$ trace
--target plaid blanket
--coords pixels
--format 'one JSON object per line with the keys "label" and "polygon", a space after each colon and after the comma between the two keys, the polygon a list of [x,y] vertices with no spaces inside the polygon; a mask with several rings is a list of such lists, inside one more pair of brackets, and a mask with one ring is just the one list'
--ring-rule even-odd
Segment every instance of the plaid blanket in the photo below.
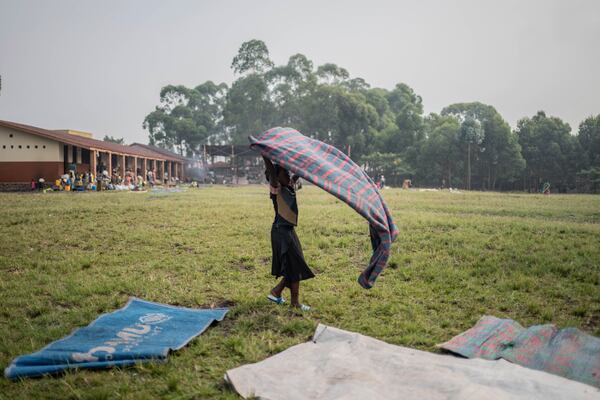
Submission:
{"label": "plaid blanket", "polygon": [[600,388],[600,339],[575,328],[558,329],[554,324],[538,325],[525,328],[515,321],[510,319],[502,319],[491,316],[483,316],[475,326],[440,345],[441,348],[469,358],[479,357],[490,360],[502,359],[530,368],[544,371],[582,382]]}
{"label": "plaid blanket", "polygon": [[389,257],[391,244],[398,234],[398,230],[383,199],[374,183],[368,175],[345,154],[336,148],[320,141],[305,136],[293,129],[276,127],[265,132],[257,138],[250,136],[251,148],[258,150],[273,162],[283,167],[318,186],[345,202],[369,221],[373,254],[368,265],[359,277],[358,281],[361,286],[368,289],[372,287],[376,279],[386,265]]}

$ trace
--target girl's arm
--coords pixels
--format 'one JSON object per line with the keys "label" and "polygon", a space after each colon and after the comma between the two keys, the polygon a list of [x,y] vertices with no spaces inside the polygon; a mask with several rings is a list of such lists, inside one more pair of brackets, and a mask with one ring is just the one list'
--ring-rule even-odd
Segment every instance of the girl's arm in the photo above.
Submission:
{"label": "girl's arm", "polygon": [[263,159],[265,164],[265,176],[269,182],[272,187],[277,188],[279,185],[277,177],[275,173],[275,168],[270,160],[264,156],[263,155]]}

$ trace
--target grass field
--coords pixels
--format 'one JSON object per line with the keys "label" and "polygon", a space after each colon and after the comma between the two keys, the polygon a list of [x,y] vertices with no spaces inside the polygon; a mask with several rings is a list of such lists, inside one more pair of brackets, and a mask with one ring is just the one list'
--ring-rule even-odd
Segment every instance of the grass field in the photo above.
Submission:
{"label": "grass field", "polygon": [[529,195],[521,194],[424,192],[389,189],[383,193],[401,230],[389,265],[371,290],[363,290],[355,281],[371,255],[367,223],[349,207],[312,186],[299,191],[300,221],[298,231],[309,264],[318,277],[302,285],[304,301],[315,309],[305,315],[268,303],[265,297],[271,286],[269,232],[273,209],[263,186],[202,188],[166,195],[119,193],[0,194],[0,365],[5,368],[15,356],[36,350],[126,303],[129,296],[189,307],[229,306],[231,311],[223,322],[213,327],[162,364],[145,364],[132,369],[69,373],[61,377],[10,382],[0,378],[0,397],[8,399],[53,398],[238,398],[222,381],[226,369],[260,360],[308,339],[319,322],[372,336],[396,344],[432,351],[435,345],[472,326],[483,314],[513,318],[523,324],[555,323],[561,327],[574,326],[600,336],[600,197],[583,195]]}

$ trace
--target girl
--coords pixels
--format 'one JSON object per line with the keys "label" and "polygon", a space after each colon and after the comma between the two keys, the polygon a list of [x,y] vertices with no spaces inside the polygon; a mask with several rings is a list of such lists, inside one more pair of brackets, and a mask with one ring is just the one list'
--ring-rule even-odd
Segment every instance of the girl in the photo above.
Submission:
{"label": "girl", "polygon": [[288,171],[280,166],[275,165],[268,159],[263,157],[266,169],[265,175],[270,185],[270,196],[272,200],[275,212],[275,217],[271,231],[272,255],[272,274],[276,277],[282,277],[281,281],[272,289],[268,299],[278,304],[285,303],[282,294],[285,287],[289,287],[291,294],[291,305],[307,312],[311,308],[299,302],[299,293],[300,281],[315,277],[305,261],[300,243],[294,229],[297,224],[298,212],[295,191],[293,185],[298,180],[297,176],[290,178]]}

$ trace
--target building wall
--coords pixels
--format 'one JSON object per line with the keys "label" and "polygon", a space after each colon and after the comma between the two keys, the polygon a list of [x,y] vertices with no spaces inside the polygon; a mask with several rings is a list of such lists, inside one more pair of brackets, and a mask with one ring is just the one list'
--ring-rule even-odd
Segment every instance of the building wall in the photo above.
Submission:
{"label": "building wall", "polygon": [[0,182],[29,182],[33,179],[37,179],[42,177],[48,182],[52,182],[59,176],[64,173],[63,145],[59,142],[3,127],[0,127]]}
{"label": "building wall", "polygon": [[14,130],[4,127],[0,127],[0,162],[33,162],[37,161],[48,162],[63,162],[63,145],[56,141]]}
{"label": "building wall", "polygon": [[37,181],[40,177],[44,178],[48,183],[52,182],[64,173],[64,162],[46,161],[38,161],[36,162],[0,162],[0,183],[4,182],[17,183],[28,183],[33,179]]}

